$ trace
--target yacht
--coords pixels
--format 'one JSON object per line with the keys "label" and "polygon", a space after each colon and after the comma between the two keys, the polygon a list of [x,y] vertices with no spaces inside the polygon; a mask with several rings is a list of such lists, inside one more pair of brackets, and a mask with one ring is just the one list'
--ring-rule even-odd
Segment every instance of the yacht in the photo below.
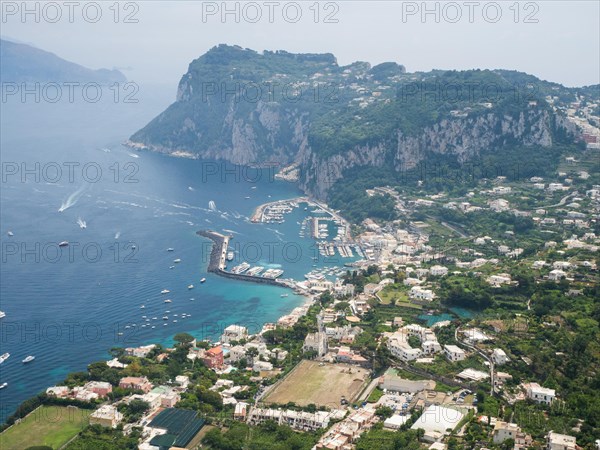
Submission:
{"label": "yacht", "polygon": [[0,356],[0,364],[4,362],[4,361],[10,357],[10,354],[9,353],[5,353]]}
{"label": "yacht", "polygon": [[204,283],[206,280],[206,278],[203,278],[199,281],[202,283]]}
{"label": "yacht", "polygon": [[167,251],[169,252],[173,252],[174,250],[174,248],[168,248]]}
{"label": "yacht", "polygon": [[191,284],[189,285],[188,286],[189,291],[190,290],[194,288],[194,286],[195,285]]}
{"label": "yacht", "polygon": [[226,258],[228,261],[232,261],[234,258],[234,253],[231,251],[230,250],[227,254]]}
{"label": "yacht", "polygon": [[168,320],[168,316],[163,316],[162,320],[163,319],[164,320]]}
{"label": "yacht", "polygon": [[172,300],[168,299],[167,299],[163,301],[165,302],[163,303],[172,303]]}
{"label": "yacht", "polygon": [[7,387],[8,383],[7,382],[3,382],[5,383],[0,384],[0,389],[5,389],[3,388]]}
{"label": "yacht", "polygon": [[12,231],[8,231],[7,234],[9,237],[15,236],[14,235]]}
{"label": "yacht", "polygon": [[180,263],[181,261],[182,260],[178,258],[172,261],[175,263]]}
{"label": "yacht", "polygon": [[57,245],[60,247],[64,247],[69,245],[68,241],[62,241]]}
{"label": "yacht", "polygon": [[145,305],[142,304],[140,307],[140,309],[145,309]]}
{"label": "yacht", "polygon": [[35,356],[32,356],[31,355],[27,356],[24,360],[23,358],[22,363],[28,363],[34,360],[35,358]]}
{"label": "yacht", "polygon": [[0,318],[4,318],[6,315],[6,313],[2,311],[0,311]]}
{"label": "yacht", "polygon": [[163,289],[161,292],[161,294],[166,294],[170,293],[170,290],[166,289]]}
{"label": "yacht", "polygon": [[175,266],[170,266],[169,269],[174,269]]}

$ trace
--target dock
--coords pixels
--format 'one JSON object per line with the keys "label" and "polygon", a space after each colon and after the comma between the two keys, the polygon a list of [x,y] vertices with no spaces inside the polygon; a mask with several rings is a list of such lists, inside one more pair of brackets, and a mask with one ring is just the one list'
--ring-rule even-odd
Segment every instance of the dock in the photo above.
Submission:
{"label": "dock", "polygon": [[213,242],[208,267],[208,272],[227,278],[264,284],[280,286],[289,286],[286,282],[271,278],[267,278],[244,274],[237,274],[225,270],[226,266],[226,256],[229,243],[231,237],[211,230],[200,230],[195,234],[209,239]]}

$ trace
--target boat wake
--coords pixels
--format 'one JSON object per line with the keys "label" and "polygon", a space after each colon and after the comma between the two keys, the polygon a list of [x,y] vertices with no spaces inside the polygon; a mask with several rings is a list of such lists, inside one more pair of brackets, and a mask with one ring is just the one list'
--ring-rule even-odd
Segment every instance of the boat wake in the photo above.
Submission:
{"label": "boat wake", "polygon": [[80,197],[81,197],[87,186],[83,184],[83,186],[73,193],[64,201],[63,202],[58,210],[58,212],[62,212],[70,208],[75,205],[78,201]]}
{"label": "boat wake", "polygon": [[87,228],[87,224],[86,221],[80,218],[78,218],[77,221],[77,223],[81,229],[83,229]]}

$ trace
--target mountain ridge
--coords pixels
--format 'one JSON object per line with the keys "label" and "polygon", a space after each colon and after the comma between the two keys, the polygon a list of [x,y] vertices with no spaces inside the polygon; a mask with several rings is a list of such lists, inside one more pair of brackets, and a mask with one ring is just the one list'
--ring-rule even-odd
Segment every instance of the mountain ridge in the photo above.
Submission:
{"label": "mountain ridge", "polygon": [[356,167],[392,167],[397,171],[415,168],[420,162],[437,157],[452,157],[460,164],[504,148],[522,147],[524,153],[550,148],[558,143],[574,144],[580,132],[566,118],[563,109],[579,97],[598,98],[598,87],[568,88],[556,83],[542,81],[531,75],[509,70],[436,71],[407,73],[405,67],[396,63],[384,63],[372,66],[360,61],[341,67],[333,54],[295,54],[284,51],[265,51],[261,53],[240,47],[220,44],[193,61],[179,83],[176,101],[146,126],[130,137],[129,146],[197,158],[222,159],[238,164],[251,165],[275,164],[300,167],[299,185],[307,194],[325,200],[337,181],[344,178],[344,173]]}
{"label": "mountain ridge", "polygon": [[107,69],[91,69],[64,59],[52,53],[27,44],[0,39],[0,58],[2,62],[2,69],[0,73],[3,82],[23,83],[32,82],[51,82],[55,83],[66,82],[96,82],[102,84],[107,84],[117,82],[126,82],[126,77],[120,71]]}

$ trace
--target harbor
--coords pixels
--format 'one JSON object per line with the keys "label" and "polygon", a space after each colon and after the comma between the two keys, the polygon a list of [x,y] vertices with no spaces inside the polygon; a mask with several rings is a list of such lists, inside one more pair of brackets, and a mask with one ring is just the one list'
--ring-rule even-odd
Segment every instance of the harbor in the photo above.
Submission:
{"label": "harbor", "polygon": [[207,238],[213,241],[213,245],[211,250],[207,271],[221,276],[227,278],[264,284],[269,284],[279,286],[289,286],[288,282],[283,280],[277,280],[277,277],[281,275],[283,271],[275,269],[268,269],[261,277],[258,273],[262,272],[262,266],[260,271],[256,270],[250,273],[246,273],[250,268],[249,264],[243,263],[235,267],[230,271],[225,270],[228,252],[228,248],[230,237],[214,231],[206,230],[197,231],[197,235]]}

